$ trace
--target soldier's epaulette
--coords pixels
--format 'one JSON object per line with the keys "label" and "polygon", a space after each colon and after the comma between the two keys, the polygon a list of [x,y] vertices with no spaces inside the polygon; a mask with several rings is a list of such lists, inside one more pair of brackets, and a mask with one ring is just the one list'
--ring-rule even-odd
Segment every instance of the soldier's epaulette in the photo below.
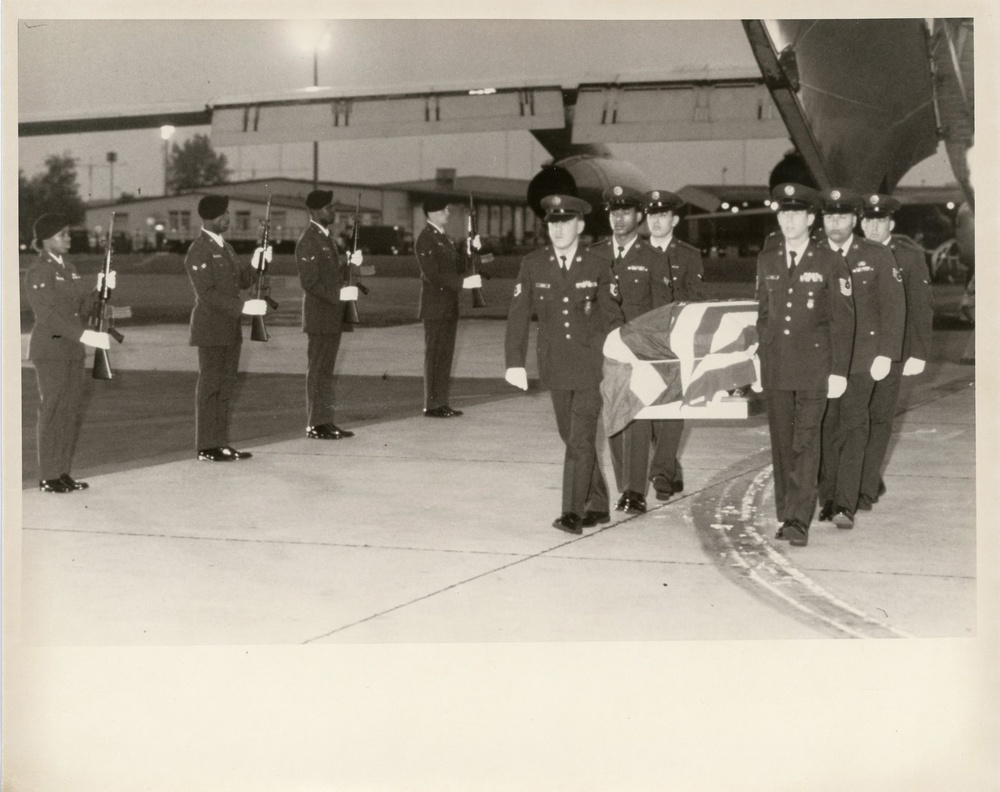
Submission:
{"label": "soldier's epaulette", "polygon": [[586,247],[587,250],[595,250],[603,247],[607,247],[611,243],[611,238],[609,237],[593,242]]}
{"label": "soldier's epaulette", "polygon": [[681,248],[689,250],[699,254],[700,256],[700,249],[694,245],[680,239],[676,239],[677,245]]}

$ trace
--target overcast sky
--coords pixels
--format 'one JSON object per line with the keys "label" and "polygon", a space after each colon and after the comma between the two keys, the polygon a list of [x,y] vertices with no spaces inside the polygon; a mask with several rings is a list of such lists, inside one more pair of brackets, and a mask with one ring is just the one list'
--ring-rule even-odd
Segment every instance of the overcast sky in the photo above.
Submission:
{"label": "overcast sky", "polygon": [[[652,78],[680,70],[757,69],[739,21],[638,21],[338,20],[334,21],[236,20],[20,20],[18,31],[20,117],[30,119],[167,108],[201,108],[208,102],[294,91],[312,84],[312,40],[326,28],[330,39],[319,55],[319,84],[366,92],[404,88],[501,86],[541,80],[565,85],[618,78]],[[530,178],[549,156],[526,131],[321,144],[320,178],[377,183],[432,177],[437,167],[456,167],[459,173]],[[83,193],[98,200],[108,198],[112,185],[105,154],[115,150],[114,190],[146,195],[163,192],[162,144],[156,129],[119,133],[26,138],[19,141],[19,167],[30,175],[41,170],[47,154],[68,152],[79,160],[78,174]],[[656,185],[672,189],[693,183],[766,183],[768,173],[790,144],[786,141],[616,145],[612,151],[644,168]],[[222,148],[237,179],[277,174],[311,179],[311,143],[262,147]],[[946,159],[940,156],[919,165],[902,183],[940,184],[953,180]],[[208,129],[182,128],[174,140]]]}

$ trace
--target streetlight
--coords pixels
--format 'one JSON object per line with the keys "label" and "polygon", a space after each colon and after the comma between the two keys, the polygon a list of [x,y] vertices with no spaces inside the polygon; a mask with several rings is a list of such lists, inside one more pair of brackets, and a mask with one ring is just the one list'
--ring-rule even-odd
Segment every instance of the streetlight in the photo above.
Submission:
{"label": "streetlight", "polygon": [[[320,51],[325,51],[330,41],[331,35],[328,22],[309,21],[294,25],[291,31],[299,46],[312,52],[313,68],[313,80],[311,88],[304,89],[313,92],[319,90],[318,73],[318,60]],[[319,145],[318,141],[313,140],[313,190],[318,188],[318,173]]]}
{"label": "streetlight", "polygon": [[176,131],[175,127],[171,125],[164,125],[160,127],[160,135],[163,142],[163,164],[164,176],[163,195],[167,196],[168,180],[168,157],[169,141]]}
{"label": "streetlight", "polygon": [[106,153],[106,160],[109,165],[110,176],[109,177],[110,181],[109,186],[109,196],[110,200],[114,200],[114,164],[117,160],[117,152],[111,151]]}

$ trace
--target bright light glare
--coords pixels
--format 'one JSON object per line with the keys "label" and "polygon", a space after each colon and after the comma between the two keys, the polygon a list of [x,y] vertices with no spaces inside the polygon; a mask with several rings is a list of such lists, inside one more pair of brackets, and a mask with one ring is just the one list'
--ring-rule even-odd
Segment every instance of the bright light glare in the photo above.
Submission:
{"label": "bright light glare", "polygon": [[482,89],[473,89],[468,91],[469,95],[487,95],[494,94],[497,92],[495,88],[486,88]]}
{"label": "bright light glare", "polygon": [[302,20],[289,23],[289,36],[294,46],[303,53],[323,52],[328,48],[332,40],[332,36],[328,20]]}
{"label": "bright light glare", "polygon": [[175,126],[169,125],[165,125],[160,127],[160,135],[162,140],[166,141],[170,139],[174,134],[176,130]]}

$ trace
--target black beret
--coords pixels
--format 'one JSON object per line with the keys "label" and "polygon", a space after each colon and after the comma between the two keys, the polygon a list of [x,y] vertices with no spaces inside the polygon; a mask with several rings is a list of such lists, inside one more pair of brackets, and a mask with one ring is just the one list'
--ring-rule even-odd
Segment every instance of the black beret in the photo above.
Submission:
{"label": "black beret", "polygon": [[59,214],[46,214],[39,217],[34,224],[33,229],[35,241],[39,243],[53,236],[69,225],[69,221],[66,216]]}
{"label": "black beret", "polygon": [[446,208],[451,202],[448,197],[441,195],[428,195],[423,201],[422,207],[425,214],[440,211]]}
{"label": "black beret", "polygon": [[581,218],[591,211],[591,206],[585,201],[576,197],[563,195],[551,195],[541,199],[540,204],[545,211],[545,221],[559,221],[574,217]]}
{"label": "black beret", "polygon": [[602,200],[607,208],[620,207],[633,207],[639,209],[643,207],[643,198],[642,194],[631,188],[624,186],[616,185],[605,190],[602,196]]}
{"label": "black beret", "polygon": [[333,200],[333,191],[321,190],[313,190],[306,196],[306,205],[309,210],[319,210],[331,204]]}
{"label": "black beret", "polygon": [[846,189],[835,188],[821,192],[822,209],[825,214],[860,214],[863,204],[861,196]]}
{"label": "black beret", "polygon": [[198,208],[199,217],[204,220],[212,220],[217,218],[224,214],[227,210],[229,202],[229,197],[224,195],[209,194],[205,196],[199,201]]}
{"label": "black beret", "polygon": [[820,201],[818,193],[813,189],[797,183],[783,183],[775,186],[771,195],[773,204],[777,210],[803,210],[815,212]]}
{"label": "black beret", "polygon": [[647,214],[664,213],[678,210],[684,203],[683,199],[674,193],[662,190],[655,190],[644,194],[645,207]]}
{"label": "black beret", "polygon": [[901,206],[900,202],[896,199],[888,195],[882,194],[871,194],[864,197],[864,204],[862,212],[862,216],[866,218],[870,218],[891,217]]}

